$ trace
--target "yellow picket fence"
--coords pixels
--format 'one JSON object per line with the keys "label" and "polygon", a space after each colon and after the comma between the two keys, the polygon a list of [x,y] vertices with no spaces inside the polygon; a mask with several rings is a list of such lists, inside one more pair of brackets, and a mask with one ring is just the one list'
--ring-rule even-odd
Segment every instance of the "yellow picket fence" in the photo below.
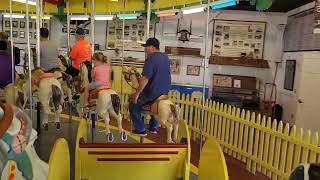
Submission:
{"label": "yellow picket fence", "polygon": [[[219,142],[223,149],[224,153],[244,162],[247,166],[248,170],[253,173],[260,172],[273,179],[288,179],[291,170],[301,163],[320,163],[320,148],[318,145],[318,133],[314,131],[312,135],[310,130],[305,130],[294,126],[290,128],[289,124],[284,124],[268,117],[257,114],[224,104],[215,102],[207,99],[205,102],[203,131],[200,133],[201,125],[202,103],[201,97],[180,95],[176,93],[169,94],[171,100],[180,106],[181,110],[181,119],[187,123],[194,140],[201,134],[206,138],[213,137]],[[125,117],[129,117],[127,108],[129,95],[122,95],[122,111]]]}

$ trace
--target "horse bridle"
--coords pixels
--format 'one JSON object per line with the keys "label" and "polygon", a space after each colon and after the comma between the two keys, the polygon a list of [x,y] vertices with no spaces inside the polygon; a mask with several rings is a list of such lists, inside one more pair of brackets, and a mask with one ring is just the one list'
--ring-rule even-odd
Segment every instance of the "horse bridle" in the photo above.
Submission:
{"label": "horse bridle", "polygon": [[[131,85],[129,81],[125,76],[124,78],[125,80],[130,87],[136,90],[138,89],[132,86],[134,85]],[[129,79],[130,79],[133,74],[131,73],[125,73],[129,75]]]}

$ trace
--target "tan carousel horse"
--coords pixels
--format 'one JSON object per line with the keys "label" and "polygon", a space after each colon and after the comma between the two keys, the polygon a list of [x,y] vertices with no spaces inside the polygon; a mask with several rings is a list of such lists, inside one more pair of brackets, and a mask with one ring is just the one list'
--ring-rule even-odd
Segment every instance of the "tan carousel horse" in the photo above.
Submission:
{"label": "tan carousel horse", "polygon": [[[68,102],[72,102],[72,94],[71,85],[72,85],[71,81],[71,77],[65,73],[64,72],[66,69],[67,64],[66,59],[62,56],[60,55],[56,58],[58,58],[59,68],[55,69],[54,69],[49,73],[53,73],[55,78],[60,82],[62,90],[63,90],[65,96],[66,94],[68,101]],[[35,48],[31,48],[31,60],[32,67],[37,68],[36,65],[36,50]],[[24,72],[26,76],[28,74],[26,73],[28,68],[27,61],[28,55],[29,54],[25,53],[24,59],[24,63],[23,68],[24,66]],[[24,51],[27,52],[26,50]]]}
{"label": "tan carousel horse", "polygon": [[[122,126],[122,117],[120,113],[120,98],[118,94],[113,90],[108,87],[100,87],[90,92],[89,99],[89,107],[83,107],[84,101],[84,92],[81,93],[80,98],[80,102],[77,107],[78,112],[81,117],[83,113],[85,114],[91,112],[96,111],[98,117],[104,118],[105,125],[106,137],[108,142],[113,142],[114,140],[113,134],[111,132],[109,126],[110,119],[109,114],[117,120],[118,128],[120,133],[120,137],[122,141],[127,141],[127,136]],[[81,64],[80,69],[81,89],[89,85],[89,78],[87,77],[92,77],[88,70],[87,66],[91,66],[91,62],[86,62]],[[82,106],[84,110],[80,111]]]}
{"label": "tan carousel horse", "polygon": [[[52,112],[51,108],[55,114],[55,120],[56,128],[60,130],[60,115],[62,111],[63,99],[64,96],[61,86],[60,82],[56,79],[54,73],[44,73],[41,69],[37,68],[33,69],[31,74],[32,82],[32,91],[37,94],[38,99],[39,101],[42,105],[44,110],[44,114],[42,123],[46,131],[47,129],[48,131],[48,115]],[[29,94],[29,84],[26,80],[23,86],[24,96],[24,103],[23,108],[25,107]]]}
{"label": "tan carousel horse", "polygon": [[21,108],[22,108],[22,105],[20,100],[19,102],[19,98],[22,93],[22,96],[24,92],[23,87],[25,82],[25,78],[23,75],[19,74],[16,73],[15,81],[14,84],[10,84],[4,88],[5,100],[5,102],[11,104],[16,105]]}
{"label": "tan carousel horse", "polygon": [[[149,114],[154,115],[158,122],[167,129],[167,143],[174,143],[176,142],[178,138],[178,134],[180,115],[180,108],[171,101],[166,95],[162,95],[151,104],[149,104],[143,107],[142,112]],[[133,67],[131,68],[127,67],[123,67],[123,74],[126,81],[135,91],[138,88],[139,84],[139,80],[141,76],[139,72]],[[172,134],[173,132],[173,136],[172,138]]]}

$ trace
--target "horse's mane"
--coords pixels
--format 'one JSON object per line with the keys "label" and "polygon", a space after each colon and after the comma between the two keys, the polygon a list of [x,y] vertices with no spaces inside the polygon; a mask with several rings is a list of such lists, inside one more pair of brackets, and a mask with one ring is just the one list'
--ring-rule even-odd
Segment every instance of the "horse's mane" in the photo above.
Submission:
{"label": "horse's mane", "polygon": [[86,61],[82,63],[86,66],[86,67],[88,71],[88,76],[89,82],[92,82],[91,72],[92,70],[92,62],[88,61]]}

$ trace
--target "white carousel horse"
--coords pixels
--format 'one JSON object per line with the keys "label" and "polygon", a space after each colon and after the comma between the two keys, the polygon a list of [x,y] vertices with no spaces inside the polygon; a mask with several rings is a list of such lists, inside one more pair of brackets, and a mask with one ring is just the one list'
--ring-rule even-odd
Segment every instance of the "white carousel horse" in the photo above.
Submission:
{"label": "white carousel horse", "polygon": [[0,179],[30,180],[38,180],[47,179],[49,168],[48,164],[41,160],[36,153],[35,149],[33,145],[37,137],[37,132],[32,129],[32,122],[25,112],[24,112],[12,105],[6,104],[1,104],[0,107],[0,174]]}
{"label": "white carousel horse", "polygon": [[[53,73],[45,73],[41,70],[39,68],[35,68],[37,69],[32,70],[32,90],[33,92],[37,92],[37,96],[44,109],[44,114],[42,123],[46,131],[48,128],[48,116],[51,112],[51,108],[55,114],[55,120],[56,128],[60,130],[60,115],[62,111],[62,106],[64,101],[63,98],[64,97],[60,82],[55,78]],[[29,94],[29,83],[25,81],[24,88],[24,103],[23,108],[25,107]]]}
{"label": "white carousel horse", "polygon": [[[149,114],[154,115],[158,122],[167,129],[167,143],[174,143],[176,142],[178,138],[178,134],[180,115],[180,108],[176,105],[170,100],[169,100],[167,96],[160,96],[159,98],[154,101],[151,105],[147,105],[143,107],[142,111]],[[139,72],[134,68],[124,67],[123,70],[123,74],[126,81],[135,91],[138,88],[139,84],[138,82],[141,76]],[[172,138],[172,134],[173,132],[173,136]]]}
{"label": "white carousel horse", "polygon": [[[91,100],[90,103],[89,111],[93,111],[96,110],[97,116],[103,118],[105,123],[105,128],[107,140],[109,142],[113,142],[114,140],[113,134],[111,132],[109,126],[110,119],[109,114],[117,120],[118,128],[118,129],[120,133],[120,137],[122,141],[126,141],[127,140],[127,136],[122,126],[122,117],[120,113],[120,99],[116,92],[113,90],[109,88],[103,88],[102,86],[102,88],[94,90],[97,96],[96,102],[95,100]],[[81,87],[87,87],[89,84],[89,74],[87,66],[91,66],[91,63],[85,62],[88,64],[83,63],[81,64],[80,69]],[[81,117],[84,111],[80,111],[81,107],[84,103],[84,93],[81,93],[80,98],[80,102],[77,107],[78,112]],[[87,109],[85,106],[83,109]],[[93,107],[96,105],[96,108]]]}
{"label": "white carousel horse", "polygon": [[[60,82],[62,90],[63,90],[65,96],[66,94],[68,101],[68,102],[72,102],[72,93],[71,86],[72,84],[69,79],[70,79],[67,74],[63,73],[66,69],[66,59],[62,56],[59,55],[57,58],[58,59],[59,67],[60,70],[56,70],[53,72],[51,73],[54,73],[54,77]],[[31,67],[34,67],[31,69],[37,68],[36,65],[36,52],[35,48],[31,48]],[[27,63],[28,54],[26,53],[25,52],[24,60],[24,66],[23,64],[25,75],[27,75],[26,71],[27,71],[28,68]],[[26,50],[24,51],[27,52]]]}

